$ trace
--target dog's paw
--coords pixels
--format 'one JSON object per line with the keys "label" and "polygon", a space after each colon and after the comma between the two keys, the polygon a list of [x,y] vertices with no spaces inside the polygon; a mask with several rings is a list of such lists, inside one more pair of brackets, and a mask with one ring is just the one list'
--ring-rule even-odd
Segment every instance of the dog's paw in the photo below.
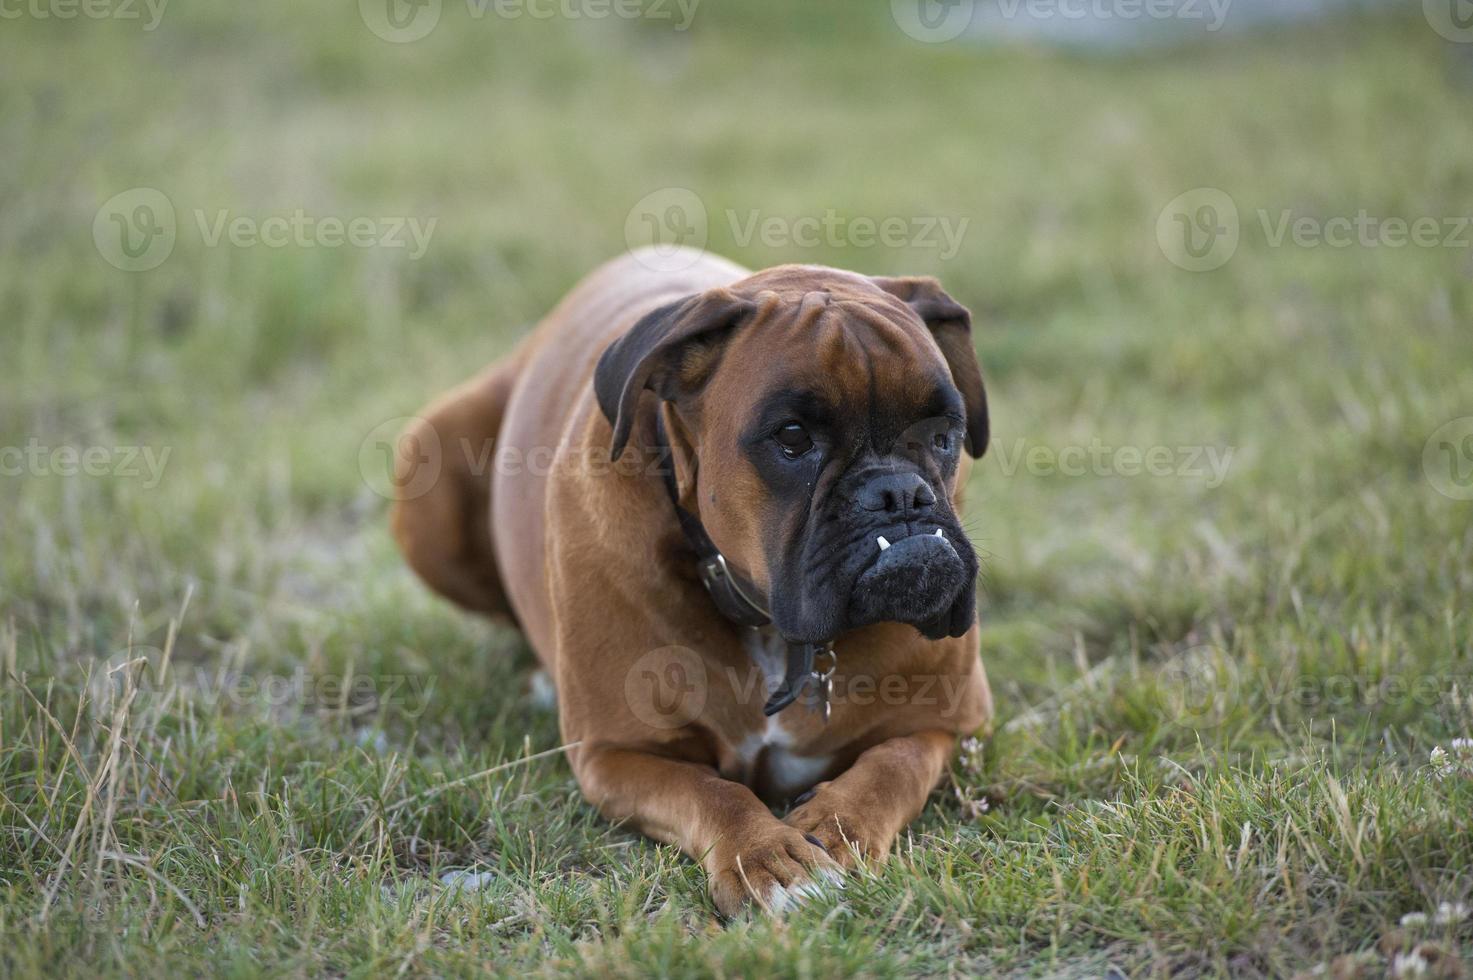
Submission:
{"label": "dog's paw", "polygon": [[822,846],[835,863],[845,870],[852,870],[860,860],[870,863],[882,863],[888,855],[893,835],[878,834],[870,823],[853,808],[838,806],[820,791],[788,815],[783,821]]}
{"label": "dog's paw", "polygon": [[719,912],[727,918],[733,918],[750,909],[780,915],[831,887],[842,887],[842,873],[837,863],[819,846],[798,830],[780,823],[734,840],[724,841],[716,847],[708,862],[711,894]]}

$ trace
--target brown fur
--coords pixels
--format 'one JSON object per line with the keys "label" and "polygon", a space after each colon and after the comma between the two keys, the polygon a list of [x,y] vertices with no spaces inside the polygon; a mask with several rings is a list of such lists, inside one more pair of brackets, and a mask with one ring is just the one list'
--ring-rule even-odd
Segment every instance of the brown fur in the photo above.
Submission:
{"label": "brown fur", "polygon": [[[707,869],[716,906],[731,915],[753,900],[762,905],[826,867],[851,867],[858,856],[881,861],[939,779],[956,737],[987,725],[992,702],[978,654],[977,629],[960,638],[928,642],[911,627],[883,622],[840,637],[840,675],[885,680],[927,676],[957,693],[952,712],[917,695],[889,704],[836,703],[829,725],[799,704],[777,716],[791,754],[826,759],[812,798],[779,820],[762,799],[780,795],[765,764],[770,750],[743,750],[765,731],[761,697],[734,697],[725,678],[750,672],[753,661],[739,631],[720,616],[697,580],[663,483],[651,468],[654,414],[664,411],[681,497],[732,562],[762,589],[769,583],[760,541],[767,493],[741,454],[722,450],[751,407],[751,379],[780,365],[848,397],[870,384],[901,394],[912,381],[909,364],[942,364],[955,338],[933,337],[915,316],[899,314],[917,293],[944,297],[932,280],[871,280],[834,270],[789,266],[753,275],[721,259],[703,256],[682,273],[655,273],[628,255],[599,268],[573,290],[512,355],[432,404],[401,446],[400,477],[406,486],[417,470],[414,436],[432,428],[446,462],[432,489],[396,503],[393,530],[412,567],[436,590],[470,610],[514,616],[557,685],[562,730],[582,792],[607,816],[680,848]],[[612,429],[596,401],[589,381],[600,352],[647,313],[676,299],[725,286],[758,309],[728,340],[696,347],[677,368],[681,384],[704,383],[698,404],[663,403],[652,391],[640,396],[626,460],[608,465]],[[670,647],[682,648],[709,682],[699,715],[672,728],[653,725],[629,678],[660,677]],[[473,472],[458,441],[494,442],[501,454],[495,473]],[[956,498],[967,473],[965,464],[950,491]]]}

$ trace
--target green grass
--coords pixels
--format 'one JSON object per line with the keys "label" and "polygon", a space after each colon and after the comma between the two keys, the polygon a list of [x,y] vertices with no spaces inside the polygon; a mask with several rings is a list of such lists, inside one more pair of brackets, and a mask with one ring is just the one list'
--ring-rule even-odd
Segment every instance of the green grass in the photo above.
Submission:
{"label": "green grass", "polygon": [[[785,975],[1020,974],[1285,975],[1323,963],[1377,977],[1421,942],[1423,956],[1468,957],[1473,922],[1401,928],[1401,916],[1473,899],[1473,777],[1432,767],[1428,753],[1473,730],[1473,504],[1437,493],[1421,465],[1432,432],[1473,412],[1473,248],[1272,248],[1257,214],[1448,216],[1473,214],[1473,47],[1447,44],[1415,12],[1121,59],[909,42],[879,3],[702,5],[689,33],[652,23],[473,20],[454,2],[428,39],[391,45],[367,32],[350,2],[170,5],[155,32],[121,21],[4,20],[0,35],[0,447],[94,447],[169,450],[162,477],[62,475],[55,460],[0,484],[0,975],[514,973]],[[998,442],[972,480],[969,523],[985,561],[983,652],[999,703],[997,736],[960,759],[890,863],[781,922],[717,923],[699,870],[676,853],[601,822],[578,797],[551,714],[529,695],[532,656],[516,635],[480,625],[430,598],[399,561],[385,531],[385,503],[359,475],[363,439],[510,346],[584,271],[624,248],[625,214],[648,192],[691,187],[712,215],[710,247],[752,266],[805,260],[878,273],[933,273],[974,310]],[[757,208],[765,215],[953,216],[971,221],[959,254],[943,262],[934,249],[739,244],[723,215]],[[262,219],[300,209],[312,215],[437,218],[429,249],[206,246],[194,210]],[[1021,447],[1208,447],[1233,453],[1224,479],[1006,471]],[[1214,273],[1178,270],[1156,245],[1156,217],[1178,193],[1206,185],[1230,193],[1244,219],[1239,252]],[[91,233],[101,203],[137,185],[163,190],[180,216],[177,246],[158,269],[128,273],[103,262]],[[483,891],[453,892],[439,877],[465,867],[493,873]]]}

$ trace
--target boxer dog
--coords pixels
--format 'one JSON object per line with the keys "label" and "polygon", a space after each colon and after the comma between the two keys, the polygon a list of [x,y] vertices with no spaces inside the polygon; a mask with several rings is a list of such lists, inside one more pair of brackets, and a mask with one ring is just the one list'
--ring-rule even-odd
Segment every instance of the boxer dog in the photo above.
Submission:
{"label": "boxer dog", "polygon": [[989,724],[992,700],[980,658],[975,606],[976,557],[957,516],[970,463],[988,446],[988,408],[967,312],[931,278],[875,278],[824,267],[784,266],[757,273],[705,254],[643,251],[608,262],[580,283],[514,351],[426,408],[398,441],[393,532],[410,565],[432,588],[462,607],[516,623],[555,682],[563,735],[581,792],[604,815],[679,848],[705,868],[716,909],[731,917],[750,905],[780,912],[862,860],[881,861],[939,781],[957,738]]}

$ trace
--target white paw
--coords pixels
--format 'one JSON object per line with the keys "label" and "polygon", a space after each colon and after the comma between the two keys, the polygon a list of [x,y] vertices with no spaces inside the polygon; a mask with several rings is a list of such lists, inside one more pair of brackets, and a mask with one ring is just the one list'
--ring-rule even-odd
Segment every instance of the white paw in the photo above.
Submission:
{"label": "white paw", "polygon": [[817,871],[819,879],[802,882],[787,886],[778,885],[773,887],[766,897],[765,906],[770,913],[780,915],[801,906],[810,899],[826,897],[833,888],[843,889],[842,873],[831,868],[822,868]]}

